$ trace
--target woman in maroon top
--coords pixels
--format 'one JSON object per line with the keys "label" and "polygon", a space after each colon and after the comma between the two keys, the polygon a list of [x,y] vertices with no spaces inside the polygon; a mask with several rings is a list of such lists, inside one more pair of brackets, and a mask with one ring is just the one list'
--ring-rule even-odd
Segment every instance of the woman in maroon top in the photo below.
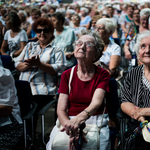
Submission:
{"label": "woman in maroon top", "polygon": [[[73,140],[78,134],[78,129],[80,125],[84,122],[90,124],[96,124],[100,126],[102,115],[104,108],[103,101],[106,91],[109,91],[108,85],[109,81],[109,73],[105,70],[101,68],[94,65],[93,63],[97,61],[101,57],[104,46],[103,42],[99,34],[94,31],[87,31],[83,30],[79,36],[79,39],[75,43],[76,46],[74,52],[74,56],[76,57],[78,64],[74,70],[72,79],[70,84],[71,88],[70,94],[69,92],[69,88],[68,86],[71,69],[65,71],[62,75],[61,80],[60,87],[58,92],[60,93],[59,97],[58,104],[57,114],[63,128],[61,131],[65,131],[70,137],[70,145],[69,150],[75,150],[75,146]],[[101,129],[100,140],[101,140],[100,145],[100,150],[108,150],[109,135],[108,120],[108,116],[107,112],[105,112],[103,124]],[[51,150],[51,144],[54,138],[58,131],[58,128],[55,126],[50,136],[50,140],[47,145],[47,150]]]}

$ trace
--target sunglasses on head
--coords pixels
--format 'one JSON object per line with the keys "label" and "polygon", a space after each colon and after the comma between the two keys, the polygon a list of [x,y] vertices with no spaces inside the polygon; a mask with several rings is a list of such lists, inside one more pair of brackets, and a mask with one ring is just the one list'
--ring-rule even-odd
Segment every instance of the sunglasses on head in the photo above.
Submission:
{"label": "sunglasses on head", "polygon": [[36,33],[41,33],[43,30],[43,33],[49,33],[50,31],[50,29],[49,28],[46,28],[42,29],[36,29]]}

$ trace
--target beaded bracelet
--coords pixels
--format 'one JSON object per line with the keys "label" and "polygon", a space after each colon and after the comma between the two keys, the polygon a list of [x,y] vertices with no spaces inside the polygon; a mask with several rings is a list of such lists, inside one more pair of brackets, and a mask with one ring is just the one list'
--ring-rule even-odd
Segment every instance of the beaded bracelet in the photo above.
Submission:
{"label": "beaded bracelet", "polygon": [[132,134],[131,139],[133,139],[138,135],[136,134],[141,134],[142,130],[142,128],[146,125],[149,132],[150,132],[150,130],[148,126],[148,120],[146,120],[140,123],[140,127],[139,125],[133,132],[133,136]]}
{"label": "beaded bracelet", "polygon": [[148,125],[148,120],[146,120],[140,123],[140,127],[143,128],[147,123]]}

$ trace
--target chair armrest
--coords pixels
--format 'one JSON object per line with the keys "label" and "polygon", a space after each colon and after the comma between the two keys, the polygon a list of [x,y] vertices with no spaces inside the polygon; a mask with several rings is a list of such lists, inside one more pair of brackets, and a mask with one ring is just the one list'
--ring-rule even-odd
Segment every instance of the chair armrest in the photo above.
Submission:
{"label": "chair armrest", "polygon": [[58,101],[57,99],[51,101],[41,109],[38,113],[38,115],[44,115],[45,113],[49,108],[49,107]]}
{"label": "chair armrest", "polygon": [[37,103],[31,101],[32,107],[28,113],[23,117],[21,118],[24,120],[30,119],[33,115],[35,112],[37,108]]}
{"label": "chair armrest", "polygon": [[118,118],[131,118],[129,116],[124,113],[121,109],[122,108],[119,108],[116,115]]}

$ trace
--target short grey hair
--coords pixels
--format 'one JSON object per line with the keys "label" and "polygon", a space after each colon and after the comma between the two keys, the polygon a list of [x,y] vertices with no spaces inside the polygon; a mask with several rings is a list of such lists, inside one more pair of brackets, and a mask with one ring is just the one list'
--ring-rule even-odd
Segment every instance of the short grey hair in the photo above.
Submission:
{"label": "short grey hair", "polygon": [[82,8],[79,10],[84,11],[87,13],[89,13],[89,10],[86,8],[84,7],[80,7]]}
{"label": "short grey hair", "polygon": [[72,14],[71,15],[75,14],[75,11],[72,9],[68,9],[67,8],[66,13]]}
{"label": "short grey hair", "polygon": [[96,25],[101,24],[102,24],[106,27],[105,28],[109,33],[112,32],[112,35],[114,33],[117,27],[116,23],[109,18],[102,18],[98,20],[96,24]]}
{"label": "short grey hair", "polygon": [[78,34],[78,40],[81,36],[86,35],[88,35],[93,37],[95,40],[96,53],[96,57],[94,61],[93,62],[93,63],[99,60],[102,55],[102,53],[104,49],[104,43],[99,33],[95,31],[87,30],[82,30],[81,33]]}
{"label": "short grey hair", "polygon": [[139,53],[141,40],[147,37],[150,37],[150,31],[144,31],[144,32],[137,35],[136,44],[135,42],[134,49],[135,53],[136,51],[137,57]]}
{"label": "short grey hair", "polygon": [[44,5],[40,8],[41,13],[42,11],[43,13],[43,9],[44,10],[48,11],[48,7]]}
{"label": "short grey hair", "polygon": [[140,17],[147,16],[145,17],[150,16],[150,9],[149,8],[145,8],[141,10],[140,13]]}
{"label": "short grey hair", "polygon": [[20,15],[18,14],[23,13],[23,14],[27,19],[27,13],[25,11],[21,10],[18,10],[20,11],[16,14]]}

